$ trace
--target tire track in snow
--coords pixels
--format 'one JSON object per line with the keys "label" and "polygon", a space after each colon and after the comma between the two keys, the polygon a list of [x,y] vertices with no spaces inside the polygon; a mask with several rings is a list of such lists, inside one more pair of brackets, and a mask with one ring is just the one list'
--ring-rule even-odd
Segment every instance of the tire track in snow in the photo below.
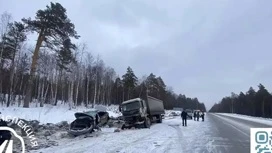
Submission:
{"label": "tire track in snow", "polygon": [[149,138],[149,136],[154,135],[152,134],[157,133],[155,131],[153,132],[148,134],[140,137],[133,141],[127,142],[125,142],[118,145],[123,145],[107,152],[108,153],[122,152],[121,151],[121,150],[125,149],[133,145],[136,145],[134,144],[140,141],[144,141],[142,140]]}
{"label": "tire track in snow", "polygon": [[[176,136],[177,130],[172,128],[168,128],[171,127],[164,123],[160,124],[156,124],[154,125],[149,129],[148,130],[152,133],[146,134],[140,137],[133,141],[129,141],[125,143],[124,143],[119,147],[108,151],[108,153],[112,153],[116,152],[121,153],[129,153],[148,152],[155,153],[160,152],[158,153],[164,152],[168,152],[173,149],[178,150],[177,153],[180,153],[180,150],[172,147],[173,144],[177,144],[178,140],[179,142],[179,138],[180,137]],[[142,133],[138,133],[136,134],[140,134]]]}
{"label": "tire track in snow", "polygon": [[178,137],[177,143],[178,145],[176,146],[180,149],[177,150],[181,150],[180,151],[184,149],[186,150],[186,145],[182,145],[182,143],[180,142],[184,141],[184,137],[182,131],[180,127],[176,125],[168,125],[171,127],[175,129]]}
{"label": "tire track in snow", "polygon": [[[170,128],[175,130],[175,134],[177,134],[177,135],[166,137],[168,138],[163,138],[165,139],[161,144],[163,145],[158,146],[152,150],[152,153],[181,153],[182,147],[180,142],[182,137],[182,133],[180,127],[179,129],[179,125],[168,125],[169,128],[170,126]],[[161,138],[160,139],[161,141]]]}

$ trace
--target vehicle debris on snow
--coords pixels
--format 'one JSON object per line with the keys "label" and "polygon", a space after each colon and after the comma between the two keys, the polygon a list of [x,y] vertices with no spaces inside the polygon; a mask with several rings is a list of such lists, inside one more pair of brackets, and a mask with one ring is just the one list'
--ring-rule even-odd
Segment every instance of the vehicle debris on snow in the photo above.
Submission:
{"label": "vehicle debris on snow", "polygon": [[96,129],[99,130],[100,127],[106,124],[109,120],[109,114],[107,111],[103,110],[93,109],[88,110],[90,111],[82,112],[78,112],[74,114],[76,119],[70,124],[69,128],[68,133],[75,136],[91,133]]}

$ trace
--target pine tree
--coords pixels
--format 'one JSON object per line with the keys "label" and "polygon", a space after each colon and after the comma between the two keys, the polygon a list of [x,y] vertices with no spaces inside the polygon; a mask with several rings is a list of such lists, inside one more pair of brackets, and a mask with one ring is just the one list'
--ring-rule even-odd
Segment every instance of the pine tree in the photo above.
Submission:
{"label": "pine tree", "polygon": [[147,91],[150,96],[157,98],[159,97],[159,91],[158,82],[155,75],[152,73],[147,77],[147,78],[145,82],[146,82],[146,86],[148,91]]}
{"label": "pine tree", "polygon": [[8,106],[9,108],[11,95],[13,91],[14,74],[15,68],[15,58],[16,54],[21,48],[23,43],[26,39],[26,37],[25,28],[23,24],[19,22],[15,22],[10,24],[8,29],[9,29],[3,40],[5,42],[4,45],[5,50],[9,53],[11,61],[9,78],[10,78],[9,82],[8,93],[8,97],[7,108]]}
{"label": "pine tree", "polygon": [[79,38],[76,31],[75,32],[75,27],[73,23],[71,23],[71,22],[67,15],[66,10],[60,3],[53,3],[51,2],[50,6],[46,6],[46,9],[42,10],[38,10],[35,19],[33,20],[30,18],[26,19],[22,19],[22,21],[26,24],[27,28],[29,31],[38,33],[38,37],[34,52],[32,59],[32,62],[30,72],[30,77],[28,83],[28,88],[26,96],[24,102],[24,107],[29,107],[29,104],[31,100],[32,89],[34,84],[34,75],[36,71],[38,57],[41,45],[43,44],[47,47],[53,50],[55,50],[61,45],[64,40],[70,38],[68,37]]}
{"label": "pine tree", "polygon": [[112,97],[115,105],[116,104],[119,104],[124,100],[122,99],[123,87],[122,81],[118,76],[115,80],[112,90]]}
{"label": "pine tree", "polygon": [[122,77],[123,80],[122,81],[124,85],[124,88],[126,91],[127,98],[125,99],[130,99],[131,97],[132,92],[135,88],[137,85],[138,79],[135,75],[133,71],[129,66],[127,69],[126,75],[125,73]]}
{"label": "pine tree", "polygon": [[242,91],[239,95],[232,93],[231,96],[225,97],[217,104],[216,104],[209,110],[212,112],[236,113],[254,116],[263,117],[272,117],[272,106],[271,99],[272,101],[272,96],[262,84],[259,84],[259,90],[256,92],[251,86],[245,95]]}
{"label": "pine tree", "polygon": [[256,91],[251,87],[250,87],[246,94],[247,102],[250,106],[250,114],[248,115],[256,116],[256,110],[255,106],[256,96],[255,98],[256,94]]}
{"label": "pine tree", "polygon": [[75,50],[76,48],[77,47],[73,44],[72,44],[70,39],[65,39],[62,44],[62,46],[61,46],[59,51],[56,53],[58,53],[57,56],[57,62],[58,66],[62,72],[62,70],[68,70],[68,66],[71,62],[75,62],[75,59],[73,55],[72,50]]}
{"label": "pine tree", "polygon": [[158,89],[159,95],[158,99],[164,100],[162,101],[165,103],[167,103],[166,99],[165,101],[166,95],[166,86],[162,78],[161,77],[157,77],[156,79],[158,84]]}
{"label": "pine tree", "polygon": [[259,89],[256,94],[256,97],[255,106],[258,106],[254,108],[256,108],[256,116],[269,117],[267,116],[269,111],[270,111],[270,109],[266,110],[265,108],[269,108],[270,107],[266,107],[269,101],[271,95],[270,94],[265,87],[261,84],[258,85]]}

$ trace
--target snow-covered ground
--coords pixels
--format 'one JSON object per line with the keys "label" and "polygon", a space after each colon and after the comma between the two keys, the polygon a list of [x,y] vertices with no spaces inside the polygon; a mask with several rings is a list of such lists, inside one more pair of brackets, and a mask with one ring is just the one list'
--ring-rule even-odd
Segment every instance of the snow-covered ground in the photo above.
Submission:
{"label": "snow-covered ground", "polygon": [[252,121],[258,123],[269,125],[272,125],[272,119],[257,117],[250,116],[238,114],[224,113],[215,113],[218,114],[226,116],[233,117],[245,120]]}
{"label": "snow-covered ground", "polygon": [[[204,125],[209,125],[204,122],[200,122],[189,120],[187,127],[182,127],[181,117],[176,117],[171,119],[164,119],[162,124],[153,124],[150,129],[132,129],[122,130],[119,132],[115,132],[110,128],[103,128],[101,132],[93,137],[89,137],[85,138],[80,137],[63,139],[59,141],[59,145],[48,148],[35,151],[32,151],[32,153],[48,153],[46,152],[55,153],[98,153],[117,153],[115,152],[124,153],[148,153],[152,152],[157,153],[165,152],[176,153],[189,152],[195,150],[201,151],[201,146],[206,146],[197,138],[204,135],[209,129]],[[195,145],[190,145],[193,143]],[[207,130],[200,130],[205,129]],[[199,148],[195,147],[198,146]]]}
{"label": "snow-covered ground", "polygon": [[[73,121],[75,119],[74,114],[75,112],[79,112],[86,111],[89,109],[83,106],[79,106],[70,110],[68,105],[60,104],[56,106],[48,105],[43,106],[45,107],[36,107],[32,104],[30,108],[24,108],[16,106],[6,107],[4,107],[0,108],[0,113],[1,111],[0,118],[1,116],[5,117],[8,116],[21,118],[27,120],[37,120],[42,124],[50,123],[54,123],[54,124],[62,121],[66,121],[69,123]],[[107,107],[107,112],[109,113],[110,117],[117,117],[121,115],[121,114],[118,110],[118,106],[116,106],[112,105]]]}
{"label": "snow-covered ground", "polygon": [[[69,137],[66,130],[62,128],[62,131],[55,130],[56,133],[50,136],[45,136],[45,133],[50,132],[50,129],[41,130],[38,134],[38,143],[43,144],[49,141],[54,142],[55,145],[48,145],[37,150],[30,150],[30,153],[45,153],[49,152],[54,153],[106,153],[148,153],[152,152],[156,153],[167,152],[171,153],[204,152],[220,152],[222,148],[225,149],[234,145],[236,140],[228,140],[221,136],[222,132],[217,130],[221,128],[220,124],[225,123],[234,129],[229,133],[235,133],[236,129],[248,136],[250,125],[243,124],[237,119],[235,120],[230,117],[243,119],[265,124],[271,124],[271,120],[234,114],[213,114],[217,117],[206,117],[205,122],[199,121],[188,120],[187,127],[182,127],[182,121],[180,116],[171,116],[173,115],[171,110],[167,110],[162,124],[153,124],[150,129],[129,129],[117,131],[118,126],[104,126],[101,130],[91,134],[91,137],[86,137],[82,136],[76,137]],[[5,108],[0,108],[1,115],[6,115],[17,116],[29,120],[38,120],[42,123],[57,123],[61,121],[68,121],[68,123],[74,120],[74,112],[89,110],[85,107],[78,107],[75,109],[69,110],[67,105],[60,105],[56,106],[46,105],[42,108],[40,107],[22,108],[15,107]],[[111,117],[117,117],[122,114],[118,111],[118,106],[110,106],[106,108]]]}
{"label": "snow-covered ground", "polygon": [[[272,125],[272,120],[247,116],[243,115],[218,113],[217,118],[220,120],[212,120],[208,116],[204,122],[199,122],[191,120],[188,120],[188,126],[183,128],[180,116],[172,116],[172,113],[177,111],[166,110],[165,118],[161,124],[153,124],[150,129],[132,129],[120,130],[120,132],[116,131],[117,127],[109,128],[112,126],[103,127],[102,130],[94,133],[89,137],[80,136],[75,138],[65,136],[57,139],[51,136],[52,140],[57,141],[57,146],[49,145],[48,148],[42,148],[38,150],[31,150],[30,153],[45,153],[49,152],[54,153],[103,153],[139,153],[137,152],[146,153],[152,152],[156,153],[167,152],[173,153],[194,152],[212,152],[222,145],[216,144],[226,140],[218,134],[218,137],[215,133],[219,131],[216,126],[222,123],[226,123],[235,129],[240,131],[246,135],[250,128],[250,125],[240,124],[238,119],[234,120],[230,117],[242,119],[264,124]],[[31,108],[13,107],[8,108],[4,107],[0,108],[1,115],[7,115],[19,117],[28,120],[37,120],[43,123],[58,123],[62,121],[66,121],[69,123],[75,119],[74,114],[76,112],[89,110],[84,106],[69,110],[67,105],[60,105],[54,106],[50,105],[46,105],[43,107],[39,107],[31,106]],[[118,106],[108,106],[107,109],[111,117],[117,117],[121,115],[118,110]],[[39,142],[44,143],[49,139],[41,134]],[[55,135],[66,133],[66,131],[56,131]]]}

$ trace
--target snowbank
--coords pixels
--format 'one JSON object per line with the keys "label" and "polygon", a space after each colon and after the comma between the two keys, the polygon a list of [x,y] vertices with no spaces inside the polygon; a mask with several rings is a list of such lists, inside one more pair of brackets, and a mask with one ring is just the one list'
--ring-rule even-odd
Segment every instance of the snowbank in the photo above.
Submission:
{"label": "snowbank", "polygon": [[120,117],[118,116],[122,116],[122,114],[123,113],[119,112],[119,106],[115,105],[112,105],[107,107],[107,112],[108,112],[110,117],[115,118]]}
{"label": "snowbank", "polygon": [[268,125],[272,125],[272,119],[258,117],[254,117],[245,115],[238,114],[224,113],[215,113],[218,114],[226,116],[233,117],[241,119],[255,122]]}
{"label": "snowbank", "polygon": [[[1,116],[5,117],[6,116],[10,116],[15,117],[22,118],[26,120],[37,120],[41,123],[43,124],[48,123],[57,123],[63,121],[71,122],[75,119],[74,114],[76,112],[80,112],[89,110],[89,109],[83,106],[79,106],[73,109],[69,110],[69,106],[64,104],[60,104],[56,106],[53,106],[49,104],[42,107],[34,107],[36,106],[32,104],[30,108],[24,108],[15,106],[7,107],[9,108],[5,107],[0,108]],[[120,113],[118,113],[118,106],[108,106],[107,108],[107,112],[108,112],[110,117],[116,117],[120,116]]]}
{"label": "snowbank", "polygon": [[182,123],[182,119],[178,117],[174,118],[167,118],[163,120],[163,123],[168,125],[171,126],[180,126]]}

